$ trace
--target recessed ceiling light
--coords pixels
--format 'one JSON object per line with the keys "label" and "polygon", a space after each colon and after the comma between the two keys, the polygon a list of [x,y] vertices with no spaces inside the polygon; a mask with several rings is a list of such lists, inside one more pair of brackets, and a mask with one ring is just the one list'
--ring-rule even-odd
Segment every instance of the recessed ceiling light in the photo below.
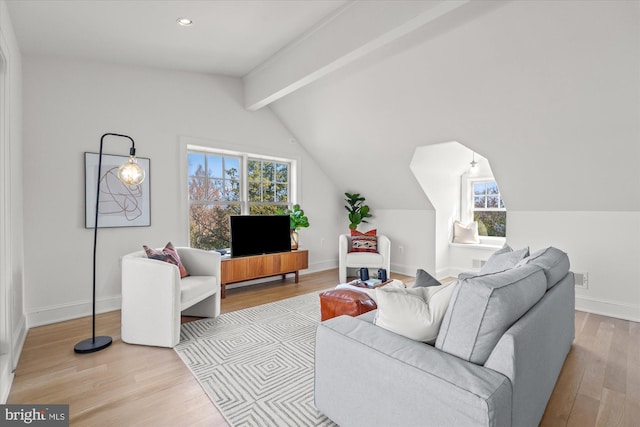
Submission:
{"label": "recessed ceiling light", "polygon": [[182,26],[190,26],[194,23],[193,22],[191,19],[187,18],[178,18],[177,21],[178,24]]}

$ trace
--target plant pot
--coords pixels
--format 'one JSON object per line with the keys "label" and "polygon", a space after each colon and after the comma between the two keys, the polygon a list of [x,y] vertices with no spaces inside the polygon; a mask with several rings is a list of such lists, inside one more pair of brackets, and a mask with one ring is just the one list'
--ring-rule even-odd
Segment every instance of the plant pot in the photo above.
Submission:
{"label": "plant pot", "polygon": [[296,250],[298,249],[299,241],[299,235],[297,231],[293,230],[292,229],[290,234],[291,236],[291,248],[292,250]]}

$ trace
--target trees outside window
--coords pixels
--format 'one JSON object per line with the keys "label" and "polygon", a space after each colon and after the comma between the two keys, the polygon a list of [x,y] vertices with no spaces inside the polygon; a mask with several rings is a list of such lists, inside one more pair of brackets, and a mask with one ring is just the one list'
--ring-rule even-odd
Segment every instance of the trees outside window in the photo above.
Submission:
{"label": "trees outside window", "polygon": [[188,155],[188,191],[190,212],[189,219],[191,247],[209,250],[230,247],[229,216],[244,214],[275,214],[277,210],[289,208],[291,187],[291,163],[278,159],[251,158],[245,154],[230,155],[221,153],[189,150]]}
{"label": "trees outside window", "polygon": [[496,181],[472,181],[472,206],[473,220],[478,222],[478,231],[481,236],[506,237],[506,210],[497,185]]}
{"label": "trees outside window", "polygon": [[283,210],[287,208],[289,204],[289,172],[290,168],[288,163],[256,159],[248,159],[248,196],[249,212],[251,215],[262,214],[276,214],[278,210]]}

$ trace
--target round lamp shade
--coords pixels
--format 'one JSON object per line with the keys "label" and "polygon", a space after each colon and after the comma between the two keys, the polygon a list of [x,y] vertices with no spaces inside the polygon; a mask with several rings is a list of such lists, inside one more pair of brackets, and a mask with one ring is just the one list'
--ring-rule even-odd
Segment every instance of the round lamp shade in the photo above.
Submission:
{"label": "round lamp shade", "polygon": [[124,184],[129,185],[137,185],[143,182],[145,178],[145,172],[143,168],[139,165],[137,163],[134,157],[130,157],[129,161],[120,166],[118,170],[118,177]]}

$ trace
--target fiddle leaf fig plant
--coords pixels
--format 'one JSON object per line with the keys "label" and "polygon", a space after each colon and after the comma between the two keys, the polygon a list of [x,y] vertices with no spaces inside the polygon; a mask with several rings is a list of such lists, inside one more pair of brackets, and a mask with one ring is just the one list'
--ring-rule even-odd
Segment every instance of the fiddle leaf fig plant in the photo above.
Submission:
{"label": "fiddle leaf fig plant", "polygon": [[303,228],[309,227],[310,224],[307,216],[305,215],[304,210],[301,209],[299,204],[295,204],[297,205],[293,205],[291,209],[279,209],[276,214],[283,215],[290,215],[290,228],[295,231],[299,231],[302,227]]}
{"label": "fiddle leaf fig plant", "polygon": [[347,205],[345,205],[345,208],[348,212],[348,218],[350,223],[349,228],[353,230],[357,229],[358,225],[361,223],[367,223],[366,218],[372,217],[369,206],[364,204],[365,198],[358,193],[351,194],[349,193],[345,193]]}

